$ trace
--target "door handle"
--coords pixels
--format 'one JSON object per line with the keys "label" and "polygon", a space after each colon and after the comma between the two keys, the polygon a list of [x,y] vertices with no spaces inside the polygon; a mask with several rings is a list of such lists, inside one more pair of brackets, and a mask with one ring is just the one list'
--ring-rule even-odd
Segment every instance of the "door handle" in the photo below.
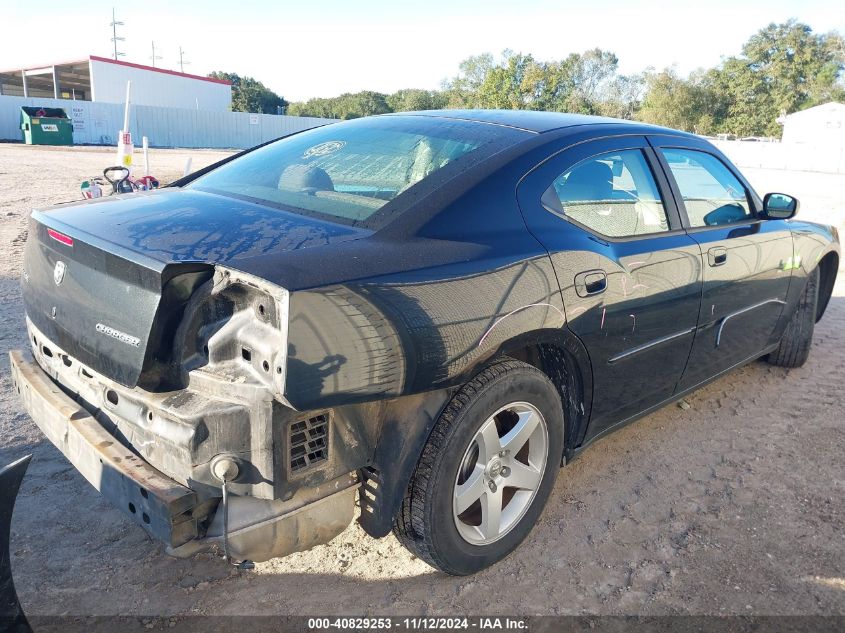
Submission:
{"label": "door handle", "polygon": [[599,270],[593,270],[580,273],[575,276],[575,284],[576,292],[579,296],[584,297],[599,294],[605,291],[607,287],[607,281],[606,272]]}
{"label": "door handle", "polygon": [[727,259],[727,249],[724,247],[713,247],[708,250],[708,258],[710,267],[720,266],[726,263]]}

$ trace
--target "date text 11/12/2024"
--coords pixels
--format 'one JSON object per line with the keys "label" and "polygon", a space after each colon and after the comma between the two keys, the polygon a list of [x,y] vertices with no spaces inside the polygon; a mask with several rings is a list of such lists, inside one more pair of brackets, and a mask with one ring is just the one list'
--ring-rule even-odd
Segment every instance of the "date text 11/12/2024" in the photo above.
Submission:
{"label": "date text 11/12/2024", "polygon": [[323,630],[403,630],[407,631],[424,630],[502,630],[525,631],[529,630],[527,618],[512,617],[400,617],[338,617],[336,618],[309,618],[307,624],[308,630],[316,631]]}

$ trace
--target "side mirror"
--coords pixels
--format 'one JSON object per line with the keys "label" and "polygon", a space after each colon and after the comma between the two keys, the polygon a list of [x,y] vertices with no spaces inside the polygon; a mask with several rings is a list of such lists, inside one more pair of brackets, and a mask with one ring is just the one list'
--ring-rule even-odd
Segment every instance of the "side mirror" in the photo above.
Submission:
{"label": "side mirror", "polygon": [[783,220],[792,218],[797,212],[799,208],[799,201],[795,198],[786,194],[778,193],[767,193],[763,200],[763,213],[764,219],[775,220]]}

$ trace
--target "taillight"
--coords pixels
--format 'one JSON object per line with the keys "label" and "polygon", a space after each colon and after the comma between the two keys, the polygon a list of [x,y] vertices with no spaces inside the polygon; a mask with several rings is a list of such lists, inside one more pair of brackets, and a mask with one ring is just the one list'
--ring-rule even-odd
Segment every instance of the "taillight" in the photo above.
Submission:
{"label": "taillight", "polygon": [[53,239],[67,246],[72,247],[74,242],[72,238],[68,236],[58,232],[52,229],[47,230],[49,236]]}

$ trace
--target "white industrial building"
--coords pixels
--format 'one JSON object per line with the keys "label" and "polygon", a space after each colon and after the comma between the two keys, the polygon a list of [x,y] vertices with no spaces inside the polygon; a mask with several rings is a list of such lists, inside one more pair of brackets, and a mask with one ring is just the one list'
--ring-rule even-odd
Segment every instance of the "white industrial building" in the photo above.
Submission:
{"label": "white industrial building", "polygon": [[791,114],[778,119],[783,126],[782,143],[800,143],[845,148],[845,104],[835,102],[831,102]]}
{"label": "white industrial building", "polygon": [[50,64],[18,69],[0,70],[0,95],[36,98],[48,98],[107,103],[121,103],[125,100],[127,80],[132,82],[131,101],[136,105],[182,108],[209,111],[229,111],[231,104],[231,82],[111,59],[92,55],[83,60]]}

